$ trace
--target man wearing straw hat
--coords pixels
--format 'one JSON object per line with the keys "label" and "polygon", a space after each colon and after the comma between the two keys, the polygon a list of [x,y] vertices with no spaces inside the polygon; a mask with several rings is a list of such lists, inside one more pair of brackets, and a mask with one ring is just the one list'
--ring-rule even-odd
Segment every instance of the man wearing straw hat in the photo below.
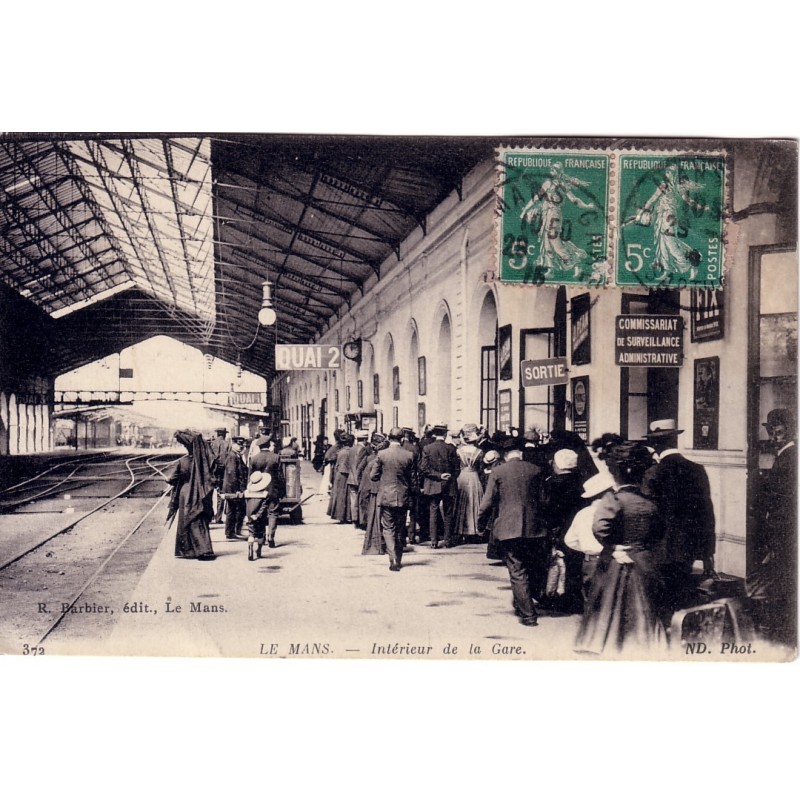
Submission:
{"label": "man wearing straw hat", "polygon": [[677,449],[678,435],[683,432],[672,418],[652,422],[645,439],[659,456],[659,462],[648,470],[644,477],[642,492],[654,501],[663,520],[665,533],[657,554],[664,583],[663,611],[667,625],[672,614],[690,601],[693,590],[691,578],[694,561],[702,560],[704,573],[713,575],[715,546],[715,517],[708,478],[704,467],[685,458]]}

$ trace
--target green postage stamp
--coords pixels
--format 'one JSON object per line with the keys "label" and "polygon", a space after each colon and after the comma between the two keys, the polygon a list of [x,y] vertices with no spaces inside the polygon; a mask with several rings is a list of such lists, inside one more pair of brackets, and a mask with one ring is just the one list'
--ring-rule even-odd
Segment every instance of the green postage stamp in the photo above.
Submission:
{"label": "green postage stamp", "polygon": [[723,257],[723,219],[725,179],[725,160],[723,156],[697,155],[667,155],[635,153],[619,155],[619,212],[616,283],[620,285],[660,286],[666,288],[715,288],[721,285]]}
{"label": "green postage stamp", "polygon": [[500,237],[500,280],[506,283],[603,285],[607,280],[609,168],[609,155],[601,152],[569,152],[548,150],[510,149],[501,152],[501,178],[499,190]]}

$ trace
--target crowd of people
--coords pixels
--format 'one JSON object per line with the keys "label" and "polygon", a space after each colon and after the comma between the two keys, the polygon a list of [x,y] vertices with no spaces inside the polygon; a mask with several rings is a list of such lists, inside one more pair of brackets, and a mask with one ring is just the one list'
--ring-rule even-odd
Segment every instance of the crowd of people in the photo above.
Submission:
{"label": "crowd of people", "polygon": [[[335,430],[332,445],[322,435],[315,441],[313,464],[321,475],[320,493],[328,496],[327,514],[340,525],[351,524],[364,531],[362,555],[387,555],[391,572],[401,571],[404,552],[416,544],[436,550],[483,544],[488,558],[506,564],[512,591],[512,609],[524,626],[536,626],[541,615],[582,615],[575,646],[578,651],[598,654],[632,648],[653,652],[665,646],[673,613],[696,603],[699,578],[715,579],[715,516],[706,469],[682,455],[677,449],[678,429],[673,419],[653,422],[644,440],[628,441],[608,432],[588,446],[573,431],[489,433],[473,424],[451,433],[445,425],[429,426],[420,440],[411,428],[393,428],[389,433]],[[169,479],[174,487],[168,519],[177,515],[176,557],[214,559],[209,532],[212,519],[220,520],[224,502],[226,539],[240,539],[247,524],[250,559],[260,558],[262,545],[274,546],[279,502],[285,490],[280,456],[297,456],[296,442],[289,437],[279,442],[263,433],[245,454],[245,440],[219,432],[210,445],[198,434],[181,430],[175,437],[188,449]],[[784,409],[769,413],[767,425],[777,453],[775,467],[765,478],[760,505],[763,521],[758,567],[747,583],[759,630],[779,640],[794,598],[791,574],[795,562],[796,464],[793,421]],[[212,500],[215,490],[219,499],[215,516]]]}
{"label": "crowd of people", "polygon": [[[299,447],[296,437],[285,437],[279,440],[261,426],[258,436],[249,441],[245,437],[234,436],[229,439],[225,428],[216,429],[214,438],[207,442],[201,434],[190,431],[177,431],[175,439],[187,448],[187,455],[179,460],[168,479],[173,488],[167,524],[177,515],[176,557],[209,561],[215,558],[210,536],[210,524],[224,524],[225,539],[231,541],[248,541],[248,560],[261,559],[263,545],[274,548],[281,500],[286,490],[283,463],[286,458],[295,459],[299,458]],[[246,525],[247,536],[242,535]]]}

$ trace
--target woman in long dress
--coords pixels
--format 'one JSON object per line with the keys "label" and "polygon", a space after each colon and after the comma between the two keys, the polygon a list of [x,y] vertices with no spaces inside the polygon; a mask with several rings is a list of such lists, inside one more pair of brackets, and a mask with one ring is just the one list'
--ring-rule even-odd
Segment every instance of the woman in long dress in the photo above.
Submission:
{"label": "woman in long dress", "polygon": [[177,527],[175,549],[175,556],[179,558],[192,558],[200,560],[211,560],[215,558],[211,541],[209,525],[213,515],[212,495],[213,491],[212,458],[209,447],[201,434],[186,430],[176,432],[175,437],[187,450],[187,454],[178,461],[167,480],[173,486],[167,518],[167,526],[177,515]]}
{"label": "woman in long dress", "polygon": [[479,537],[477,524],[478,512],[483,495],[483,487],[481,483],[480,472],[483,453],[474,443],[473,434],[466,433],[465,442],[456,450],[462,467],[457,479],[457,499],[454,532],[455,541]]}
{"label": "woman in long dress", "polygon": [[575,646],[577,651],[599,654],[608,651],[620,653],[623,649],[651,655],[665,647],[665,633],[658,616],[662,589],[660,574],[652,552],[663,533],[663,526],[654,503],[640,494],[641,482],[645,471],[652,462],[648,450],[642,443],[626,442],[611,447],[606,460],[615,482],[615,489],[603,497],[595,512],[592,532],[602,546],[599,562],[593,579]]}
{"label": "woman in long dress", "polygon": [[329,505],[329,516],[341,523],[350,522],[350,510],[348,500],[348,492],[347,485],[349,474],[350,453],[354,440],[350,434],[343,434],[341,438],[341,446],[338,452],[335,465],[332,469],[333,486],[331,492],[331,499]]}

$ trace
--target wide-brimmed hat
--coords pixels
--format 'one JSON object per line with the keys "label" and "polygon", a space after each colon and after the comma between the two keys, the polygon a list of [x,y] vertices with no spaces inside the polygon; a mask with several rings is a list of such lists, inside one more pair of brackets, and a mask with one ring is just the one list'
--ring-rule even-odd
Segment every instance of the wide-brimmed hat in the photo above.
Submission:
{"label": "wide-brimmed hat", "polygon": [[645,440],[657,439],[680,434],[684,432],[683,429],[677,429],[675,419],[663,419],[654,421],[650,424],[648,433],[644,437]]}
{"label": "wide-brimmed hat", "polygon": [[583,483],[583,492],[581,496],[588,499],[598,496],[614,486],[614,480],[611,474],[607,471],[602,471],[594,475]]}
{"label": "wide-brimmed hat", "polygon": [[223,427],[218,427],[220,428],[215,428],[215,433],[220,434],[227,434],[227,428]]}
{"label": "wide-brimmed hat", "polygon": [[386,437],[384,434],[377,431],[373,431],[370,440],[372,445],[383,445],[386,441]]}
{"label": "wide-brimmed hat", "polygon": [[490,450],[484,454],[483,458],[483,462],[485,466],[491,466],[495,464],[499,459],[499,453],[494,450]]}
{"label": "wide-brimmed hat", "polygon": [[478,438],[478,425],[470,423],[463,426],[461,430],[461,435],[464,440],[468,442],[475,442]]}
{"label": "wide-brimmed hat", "polygon": [[240,445],[244,445],[246,441],[247,440],[243,437],[239,436],[235,436],[231,438],[231,442]]}
{"label": "wide-brimmed hat", "polygon": [[271,442],[270,436],[261,436],[255,440],[255,444],[262,449],[269,446]]}
{"label": "wide-brimmed hat", "polygon": [[438,424],[433,426],[430,432],[432,436],[446,436],[448,432],[448,428],[447,424]]}
{"label": "wide-brimmed hat", "polygon": [[247,487],[247,491],[261,491],[267,489],[271,483],[271,476],[267,473],[259,471],[254,471],[250,476]]}

